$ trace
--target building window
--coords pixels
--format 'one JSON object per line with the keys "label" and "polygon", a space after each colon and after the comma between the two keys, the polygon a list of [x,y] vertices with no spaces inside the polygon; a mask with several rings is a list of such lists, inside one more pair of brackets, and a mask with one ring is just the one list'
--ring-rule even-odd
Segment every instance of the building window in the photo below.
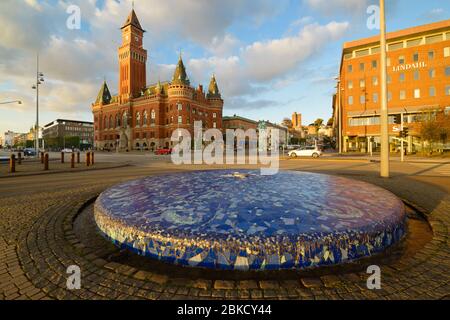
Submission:
{"label": "building window", "polygon": [[373,96],[373,101],[374,103],[378,103],[378,93],[374,93]]}
{"label": "building window", "polygon": [[401,65],[405,63],[405,59],[403,55],[401,56],[399,56],[399,64],[401,64]]}
{"label": "building window", "polygon": [[404,73],[400,73],[399,76],[399,80],[400,82],[404,82],[405,80],[405,74]]}
{"label": "building window", "polygon": [[431,78],[435,78],[435,69],[433,68],[431,69],[429,69],[429,77]]}
{"label": "building window", "polygon": [[450,76],[450,66],[447,66],[445,69],[445,74],[446,76]]}
{"label": "building window", "polygon": [[360,104],[365,104],[366,100],[364,93],[363,95],[360,95]]}
{"label": "building window", "polygon": [[375,69],[377,68],[377,62],[378,61],[374,60],[372,62],[372,68]]}
{"label": "building window", "polygon": [[430,87],[429,90],[429,96],[431,97],[435,97],[436,93],[435,92],[435,87]]}
{"label": "building window", "polygon": [[182,122],[182,116],[178,116],[178,124],[181,124]]}
{"label": "building window", "polygon": [[360,71],[364,71],[365,70],[365,66],[364,63],[360,63],[359,65],[359,69]]}
{"label": "building window", "polygon": [[428,54],[428,59],[431,59],[429,60],[434,59],[434,51],[429,51]]}
{"label": "building window", "polygon": [[414,89],[414,98],[418,99],[419,97],[420,99],[420,89]]}
{"label": "building window", "polygon": [[213,113],[213,118],[216,118],[217,116],[217,114],[215,113]]}
{"label": "building window", "polygon": [[353,105],[353,96],[349,96],[348,99],[348,103],[349,105]]}
{"label": "building window", "polygon": [[400,90],[400,98],[399,96],[400,100],[405,100],[406,98],[406,91],[404,90]]}
{"label": "building window", "polygon": [[366,80],[362,79],[360,81],[360,87],[363,88],[365,87],[365,81]]}
{"label": "building window", "polygon": [[213,122],[213,128],[216,128],[217,127],[216,122]]}
{"label": "building window", "polygon": [[151,112],[151,119],[155,119],[156,117],[156,113],[154,109],[152,109]]}
{"label": "building window", "polygon": [[347,69],[350,74],[352,71],[352,65],[348,65]]}
{"label": "building window", "polygon": [[123,121],[122,119],[122,124],[124,128],[127,128],[128,124],[128,117],[127,112],[124,112],[122,117]]}
{"label": "building window", "polygon": [[444,57],[450,57],[450,47],[445,47],[444,50]]}
{"label": "building window", "polygon": [[192,109],[192,113],[195,114],[196,114],[196,109],[194,109],[196,108]]}
{"label": "building window", "polygon": [[137,112],[136,115],[136,124],[138,127],[141,123],[141,119],[140,112]]}
{"label": "building window", "polygon": [[414,80],[419,80],[420,76],[419,77],[419,72],[420,71],[416,70],[414,72]]}
{"label": "building window", "polygon": [[143,124],[144,126],[148,124],[148,114],[146,110],[145,110],[143,114]]}
{"label": "building window", "polygon": [[180,103],[177,104],[177,109],[178,111],[182,111],[182,104]]}
{"label": "building window", "polygon": [[419,60],[419,55],[417,52],[413,54],[413,60],[414,62],[418,62]]}
{"label": "building window", "polygon": [[353,87],[353,81],[348,81],[348,89],[352,89]]}
{"label": "building window", "polygon": [[372,84],[375,86],[379,85],[378,84],[378,77],[377,76],[373,76],[372,79]]}

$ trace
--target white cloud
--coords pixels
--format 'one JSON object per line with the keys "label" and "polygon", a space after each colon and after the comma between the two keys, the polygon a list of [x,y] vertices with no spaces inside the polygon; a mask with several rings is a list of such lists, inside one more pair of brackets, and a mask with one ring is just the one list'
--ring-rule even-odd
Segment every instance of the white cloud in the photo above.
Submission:
{"label": "white cloud", "polygon": [[243,57],[247,69],[252,78],[261,81],[266,81],[280,76],[294,69],[298,64],[314,54],[320,53],[320,51],[328,42],[336,40],[343,36],[348,27],[348,23],[331,22],[326,25],[313,24],[305,26],[296,36],[272,40],[264,42],[256,42],[246,47],[243,52]]}

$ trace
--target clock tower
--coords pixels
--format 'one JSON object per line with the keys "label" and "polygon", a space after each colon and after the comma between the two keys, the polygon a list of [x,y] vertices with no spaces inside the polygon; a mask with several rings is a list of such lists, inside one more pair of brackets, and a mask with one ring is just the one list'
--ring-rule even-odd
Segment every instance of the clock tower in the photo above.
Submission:
{"label": "clock tower", "polygon": [[125,102],[136,97],[140,96],[141,92],[146,86],[146,70],[147,52],[143,47],[143,39],[144,31],[141,26],[134,10],[133,9],[121,29],[122,31],[122,44],[118,50],[119,58],[119,96],[121,101]]}

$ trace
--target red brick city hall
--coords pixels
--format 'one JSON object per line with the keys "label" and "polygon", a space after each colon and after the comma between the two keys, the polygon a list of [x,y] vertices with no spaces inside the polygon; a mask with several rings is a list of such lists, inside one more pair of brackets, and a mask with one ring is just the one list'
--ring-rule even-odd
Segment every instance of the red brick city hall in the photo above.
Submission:
{"label": "red brick city hall", "polygon": [[213,128],[221,129],[223,102],[214,76],[212,76],[207,93],[200,84],[197,88],[192,87],[186,72],[181,56],[174,71],[172,81],[162,82],[147,86],[146,79],[146,70],[147,52],[143,47],[143,37],[144,31],[133,9],[122,28],[122,44],[118,50],[119,64],[119,83],[117,96],[111,94],[105,81],[102,86],[96,100],[92,105],[94,120],[94,146],[98,149],[117,149],[122,150],[143,149],[154,150],[158,148],[171,146],[171,133],[178,128],[184,128],[193,133],[194,121],[202,121],[204,129]]}

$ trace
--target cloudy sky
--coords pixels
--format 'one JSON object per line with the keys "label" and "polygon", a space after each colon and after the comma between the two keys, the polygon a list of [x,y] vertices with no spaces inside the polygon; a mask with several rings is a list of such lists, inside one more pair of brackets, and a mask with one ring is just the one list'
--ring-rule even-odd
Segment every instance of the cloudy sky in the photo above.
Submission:
{"label": "cloudy sky", "polygon": [[[331,116],[331,99],[343,42],[377,34],[378,30],[370,30],[366,27],[368,6],[378,1],[369,0],[135,0],[135,8],[141,24],[146,31],[144,45],[150,55],[147,67],[148,83],[170,79],[181,49],[191,83],[207,85],[211,73],[215,73],[225,101],[224,115],[236,114],[255,119],[266,119],[279,122],[294,111],[302,112],[305,125],[320,117],[326,120]],[[0,102],[22,100],[23,104],[0,104],[0,133],[9,130],[26,133],[35,121],[35,91],[31,89],[36,72],[36,53],[40,52],[41,70],[45,75],[45,83],[41,87],[40,112],[41,126],[59,117],[92,121],[90,107],[105,77],[112,92],[117,93],[117,50],[120,40],[120,28],[131,9],[132,0],[0,0]],[[387,0],[387,26],[389,31],[450,18],[450,1],[444,0],[411,1],[407,0]],[[72,31],[66,27],[67,9],[70,5],[77,5],[81,10],[81,29]]]}

